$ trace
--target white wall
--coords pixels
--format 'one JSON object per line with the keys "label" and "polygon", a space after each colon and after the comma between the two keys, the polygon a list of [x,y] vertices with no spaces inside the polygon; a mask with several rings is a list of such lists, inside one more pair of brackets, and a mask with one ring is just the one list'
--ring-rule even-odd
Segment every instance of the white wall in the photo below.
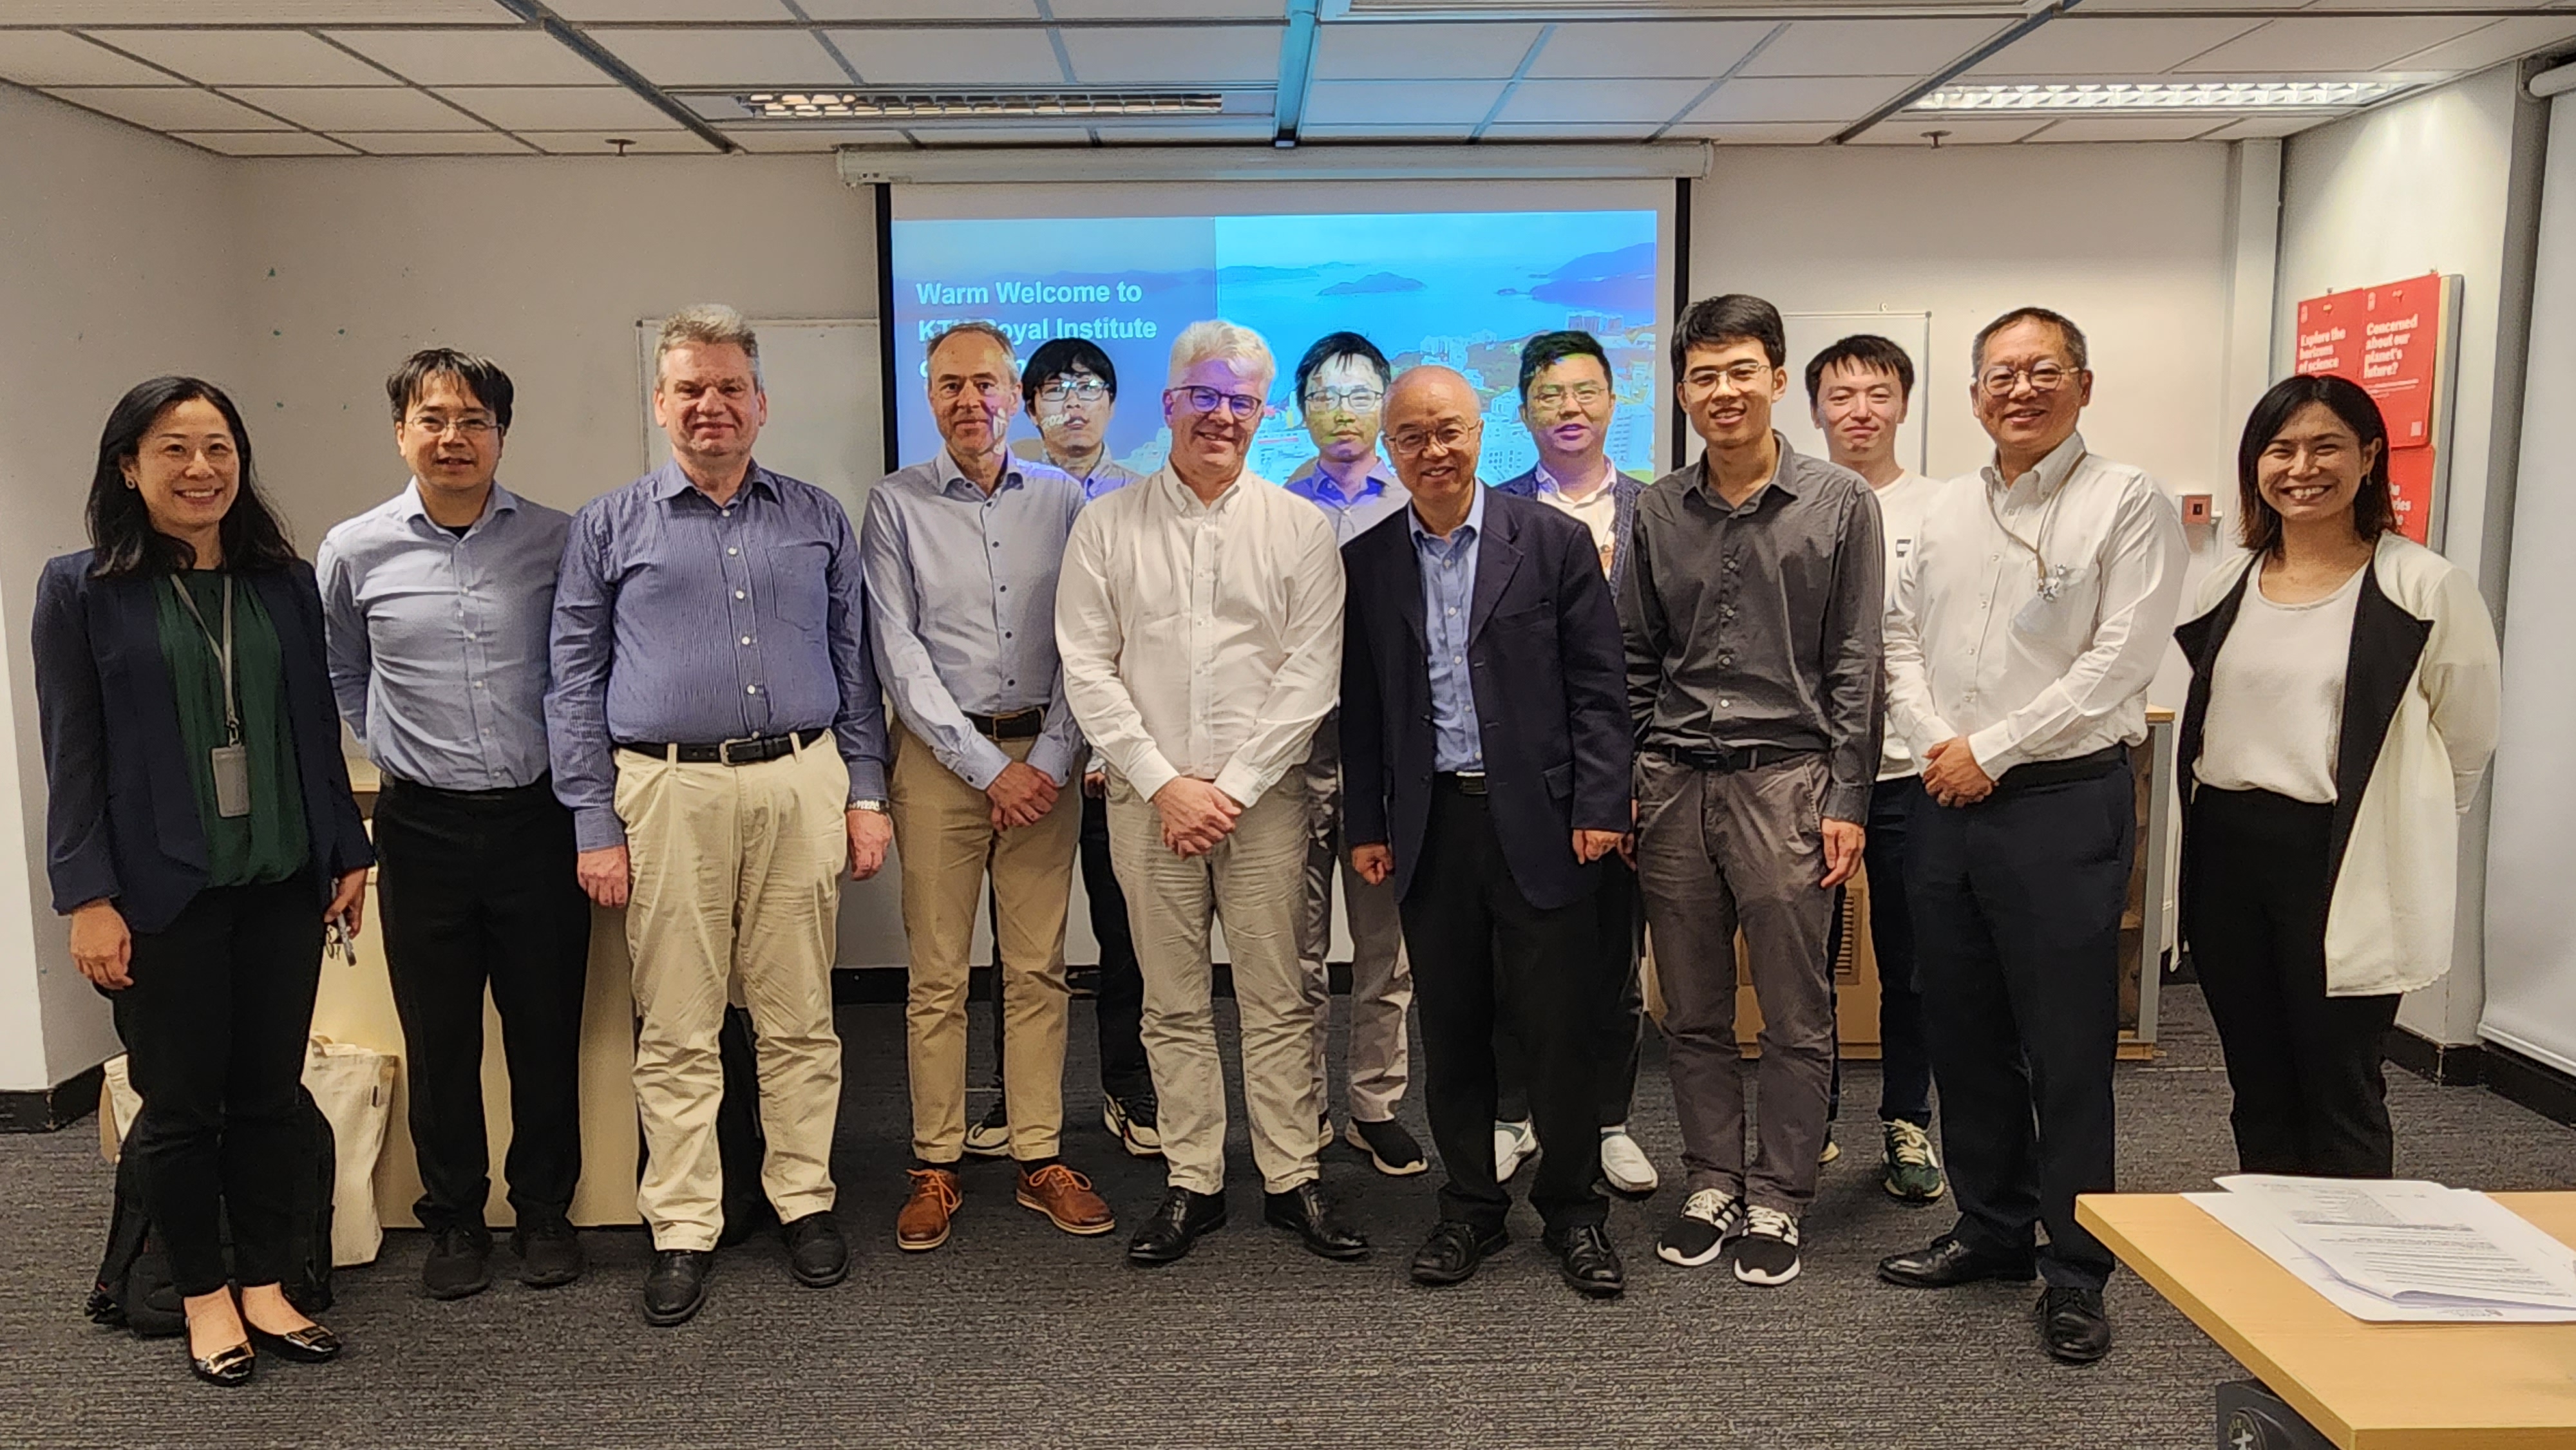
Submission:
{"label": "white wall", "polygon": [[[2415,98],[2291,138],[2286,145],[2273,363],[2277,374],[2290,370],[2295,305],[2299,298],[2437,271],[2464,277],[2447,498],[2440,541],[2444,554],[2479,577],[2492,605],[2500,601],[2516,461],[2510,435],[2520,404],[2530,192],[2536,185],[2538,126],[2512,66],[2504,66]],[[2487,806],[2484,797],[2462,827],[2461,909],[2452,973],[2408,998],[2399,1023],[2437,1043],[2473,1043],[2483,1002],[2483,906]]]}
{"label": "white wall", "polygon": [[0,751],[0,809],[16,814],[19,829],[0,832],[0,1091],[41,1090],[74,1075],[117,1050],[105,1004],[69,964],[63,922],[52,913],[45,872],[44,781],[27,631],[35,585],[45,558],[86,546],[82,514],[100,427],[113,403],[132,384],[159,373],[186,371],[238,390],[243,362],[236,290],[237,166],[0,83],[0,339],[0,439],[0,491],[11,525],[0,533],[0,640],[6,640],[0,706],[15,728],[14,750]]}

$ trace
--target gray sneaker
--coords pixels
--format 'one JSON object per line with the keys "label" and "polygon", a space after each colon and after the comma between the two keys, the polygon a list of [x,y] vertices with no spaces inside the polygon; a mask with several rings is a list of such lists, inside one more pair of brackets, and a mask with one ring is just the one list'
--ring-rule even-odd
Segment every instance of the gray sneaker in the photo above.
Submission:
{"label": "gray sneaker", "polygon": [[1885,1153],[1882,1180],[1885,1190],[1893,1197],[1906,1202],[1929,1203],[1942,1197],[1946,1189],[1945,1177],[1927,1130],[1900,1118],[1884,1124]]}

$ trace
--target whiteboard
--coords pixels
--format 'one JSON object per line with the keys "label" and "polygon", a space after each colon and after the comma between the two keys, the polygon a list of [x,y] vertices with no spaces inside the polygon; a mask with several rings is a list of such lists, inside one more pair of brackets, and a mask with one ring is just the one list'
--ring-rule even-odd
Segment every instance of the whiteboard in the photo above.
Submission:
{"label": "whiteboard", "polygon": [[1906,420],[1899,430],[1895,456],[1902,465],[1918,473],[1929,471],[1925,400],[1930,386],[1930,312],[1867,311],[1784,313],[1786,356],[1791,390],[1774,412],[1775,425],[1797,451],[1819,458],[1829,457],[1824,437],[1814,424],[1805,384],[1805,368],[1818,353],[1846,336],[1867,333],[1888,337],[1904,350],[1915,368],[1915,383]]}

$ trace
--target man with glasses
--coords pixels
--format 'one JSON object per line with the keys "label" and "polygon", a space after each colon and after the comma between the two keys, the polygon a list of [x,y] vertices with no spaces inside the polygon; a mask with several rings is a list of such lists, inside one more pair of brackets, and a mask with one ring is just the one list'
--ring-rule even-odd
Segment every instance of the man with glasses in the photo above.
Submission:
{"label": "man with glasses", "polygon": [[944,445],[934,460],[890,474],[869,493],[860,543],[875,661],[895,709],[891,801],[910,961],[906,1034],[913,1117],[912,1189],[896,1220],[902,1250],[933,1250],[945,1242],[962,1193],[958,1171],[966,1137],[967,1003],[974,926],[990,877],[1009,1154],[1018,1164],[1017,1201],[1076,1236],[1111,1232],[1115,1218],[1084,1177],[1060,1160],[1061,1092],[1069,1000],[1062,951],[1079,812],[1059,794],[1081,764],[1083,745],[1063,695],[1053,636],[1054,592],[1067,534],[1085,499],[1075,479],[1048,464],[1013,461],[1006,445],[1021,386],[1007,334],[972,321],[943,331],[927,349],[927,400]]}
{"label": "man with glasses", "polygon": [[[1523,420],[1540,455],[1533,468],[1495,486],[1504,493],[1536,499],[1586,526],[1614,600],[1624,579],[1640,481],[1617,469],[1607,456],[1607,437],[1617,400],[1606,351],[1589,332],[1558,331],[1537,334],[1522,346],[1518,382]],[[1644,1020],[1634,871],[1615,854],[1601,870],[1606,879],[1594,900],[1600,917],[1597,941],[1621,989],[1595,1001],[1599,1014],[1589,1056],[1596,1072],[1592,1098],[1599,1131],[1601,1175],[1615,1190],[1650,1195],[1660,1184],[1659,1172],[1629,1132],[1628,1121],[1638,1072]],[[1528,1090],[1530,1062],[1508,1015],[1498,1020],[1495,1047],[1500,1090],[1494,1133],[1497,1177],[1507,1181],[1537,1146]]]}
{"label": "man with glasses", "polygon": [[[1350,1142],[1388,1176],[1412,1176],[1428,1167],[1418,1142],[1393,1114],[1408,1085],[1408,1015],[1413,989],[1393,890],[1365,881],[1348,867],[1337,710],[1324,716],[1303,769],[1309,838],[1297,944],[1315,1020],[1311,1067],[1319,1097],[1329,1103],[1327,1068],[1331,1002],[1328,973],[1334,878],[1338,869],[1352,938],[1347,1091]],[[1293,385],[1318,454],[1289,478],[1286,489],[1317,504],[1331,522],[1337,545],[1346,546],[1367,528],[1404,510],[1410,496],[1382,467],[1377,446],[1390,369],[1381,351],[1357,332],[1328,333],[1309,348],[1296,368]],[[1326,1147],[1334,1137],[1328,1105],[1319,1131]]]}
{"label": "man with glasses", "polygon": [[2067,317],[2036,307],[2009,311],[1975,336],[1970,398],[1996,449],[1992,463],[1938,495],[1901,570],[1887,625],[1888,724],[1921,759],[1924,797],[1910,820],[1905,873],[1959,1222],[1927,1248],[1882,1260],[1880,1277],[1905,1287],[1940,1288],[1987,1279],[2026,1282],[2036,1264],[2047,1286],[2034,1309],[2045,1350],[2062,1363],[2093,1363],[2109,1351],[2112,1336],[2101,1297],[2114,1257],[2073,1215],[2076,1196],[2115,1188],[2113,1069],[2119,1024],[2118,935],[2134,851],[2135,797],[2127,750],[2146,736],[2145,698],[2177,616],[2187,551],[2174,505],[2143,471],[2090,454],[2077,427],[2093,387],[2084,335]]}
{"label": "man with glasses", "polygon": [[373,822],[388,968],[408,1066],[408,1119],[424,1192],[414,1211],[431,1236],[422,1285],[432,1299],[457,1300],[488,1288],[490,1159],[482,1086],[486,990],[500,1017],[511,1103],[506,1169],[521,1283],[540,1288],[572,1283],[584,1263],[568,1214],[580,1168],[578,1061],[591,909],[575,878],[573,816],[553,797],[543,708],[549,624],[569,517],[504,490],[494,481],[513,413],[512,379],[490,360],[443,348],[416,352],[387,381],[397,447],[413,477],[397,497],[330,530],[316,552],[332,683],[342,715],[381,773]]}
{"label": "man with glasses", "polygon": [[1403,520],[1383,523],[1350,545],[1344,695],[1353,866],[1401,897],[1405,932],[1420,973],[1428,1107],[1449,1180],[1440,1192],[1440,1219],[1410,1267],[1416,1283],[1459,1284],[1504,1243],[1509,1202],[1491,1160],[1497,1020],[1510,1014],[1531,1050],[1530,1091],[1545,1147],[1531,1195],[1567,1283],[1589,1297],[1621,1294],[1625,1275],[1606,1233],[1607,1205],[1596,1191],[1593,1029],[1614,986],[1592,902],[1629,823],[1630,741],[1616,615],[1589,530],[1545,505],[1487,490],[1477,478],[1481,398],[1460,373],[1432,365],[1409,370],[1388,396],[1389,439],[1412,498]]}
{"label": "man with glasses", "polygon": [[[1795,453],[1770,424],[1787,384],[1783,320],[1760,298],[1729,294],[1693,304],[1672,343],[1681,404],[1706,446],[1701,461],[1654,484],[1641,496],[1622,602],[1630,709],[1639,730],[1636,861],[1654,946],[1670,1072],[1684,1144],[1686,1203],[1657,1246],[1664,1260],[1695,1267],[1729,1255],[1736,1280],[1761,1287],[1786,1284],[1801,1271],[1800,1219],[1815,1193],[1835,1046],[1829,939],[1836,889],[1858,868],[1877,753],[1882,558],[1876,505],[1865,482],[1844,468]],[[1738,929],[1761,1008],[1758,1146],[1747,1163],[1745,1077],[1736,1030]]]}
{"label": "man with glasses", "polygon": [[1094,498],[1143,477],[1108,455],[1108,432],[1114,413],[1117,390],[1115,365],[1099,345],[1083,338],[1055,338],[1038,346],[1022,373],[1022,395],[1040,436],[1035,452],[1082,483],[1087,498]]}
{"label": "man with glasses", "polygon": [[1173,445],[1161,471],[1084,509],[1070,535],[1057,597],[1057,631],[1068,697],[1080,726],[1107,763],[1112,851],[1131,906],[1145,983],[1143,1035],[1159,1103],[1169,1189],[1128,1250],[1131,1263],[1168,1264],[1224,1222],[1225,1085],[1214,1023],[1210,920],[1222,920],[1229,945],[1254,1158],[1266,1188],[1265,1218],[1329,1259],[1364,1258],[1368,1242],[1345,1225],[1320,1193],[1316,1124],[1322,1111],[1310,1069],[1313,1014],[1293,937],[1306,847],[1304,790],[1297,768],[1339,685],[1343,579],[1331,529],[1312,507],[1249,472],[1244,461],[1276,369],[1259,335],[1223,320],[1194,323],[1175,340],[1163,406]]}
{"label": "man with glasses", "polygon": [[[1932,1120],[1932,1077],[1902,872],[1908,822],[1921,791],[1917,765],[1898,732],[1883,728],[1881,762],[1870,800],[1864,856],[1872,947],[1878,981],[1881,1059],[1882,1185],[1893,1198],[1922,1204],[1940,1198],[1946,1187],[1929,1133]],[[1804,374],[1814,423],[1825,436],[1831,460],[1863,476],[1877,497],[1881,515],[1886,585],[1891,593],[1938,483],[1904,467],[1896,457],[1897,436],[1907,416],[1915,370],[1903,347],[1884,337],[1864,334],[1843,338],[1811,358]],[[1843,916],[1836,910],[1834,957],[1838,958]],[[1841,1075],[1837,1056],[1834,1103],[1839,1107]]]}

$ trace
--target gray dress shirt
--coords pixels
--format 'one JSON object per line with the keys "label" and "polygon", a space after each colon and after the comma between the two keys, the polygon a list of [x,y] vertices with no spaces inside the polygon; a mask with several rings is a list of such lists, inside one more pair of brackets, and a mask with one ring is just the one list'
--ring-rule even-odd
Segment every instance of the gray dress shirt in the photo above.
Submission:
{"label": "gray dress shirt", "polygon": [[1631,563],[1618,598],[1626,643],[1630,707],[1642,750],[1705,754],[1762,747],[1826,753],[1831,767],[1824,814],[1845,821],[1864,821],[1879,761],[1880,667],[1883,563],[1877,502],[1859,474],[1797,453],[1780,438],[1775,476],[1738,506],[1730,508],[1704,478],[1705,459],[1656,481],[1638,497]]}
{"label": "gray dress shirt", "polygon": [[492,486],[482,514],[460,537],[429,519],[415,479],[395,498],[331,528],[316,553],[316,573],[323,604],[330,678],[340,713],[381,770],[403,780],[447,790],[486,791],[527,786],[549,769],[543,702],[548,683],[548,631],[569,516]]}

